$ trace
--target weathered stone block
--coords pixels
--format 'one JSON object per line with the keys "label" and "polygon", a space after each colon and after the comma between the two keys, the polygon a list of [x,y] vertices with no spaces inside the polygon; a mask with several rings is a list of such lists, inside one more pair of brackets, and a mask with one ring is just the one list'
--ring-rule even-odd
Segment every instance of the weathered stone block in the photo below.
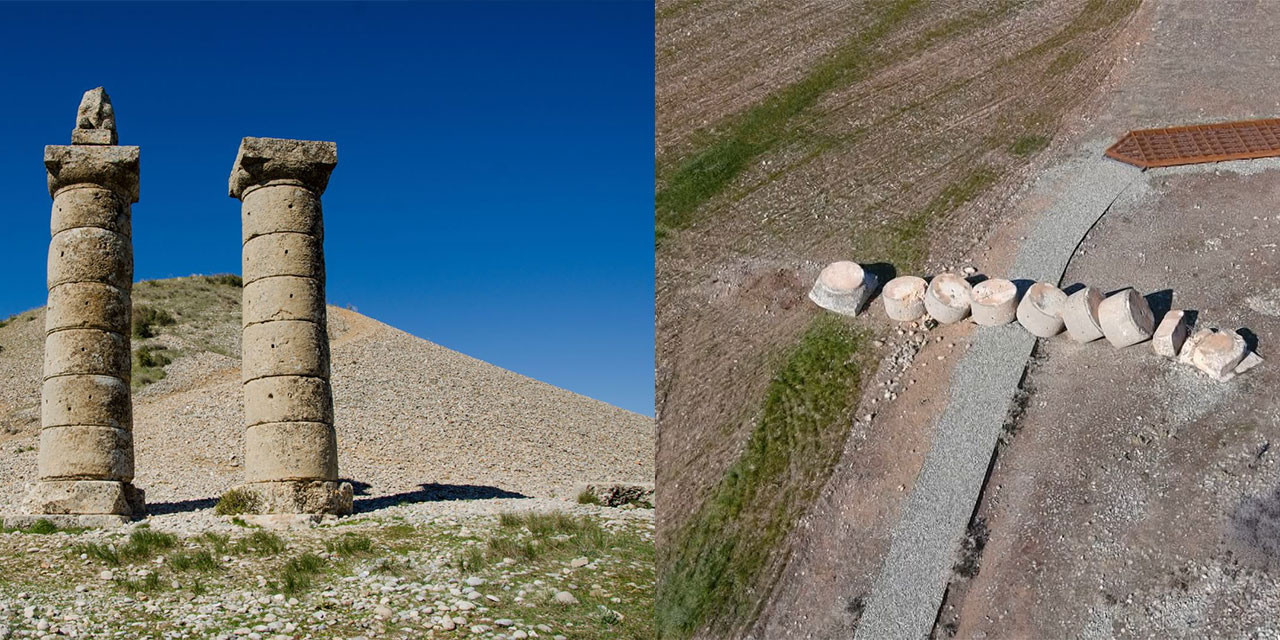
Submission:
{"label": "weathered stone block", "polygon": [[1099,306],[1098,316],[1105,336],[1114,347],[1121,348],[1136,344],[1151,337],[1154,329],[1154,316],[1145,298],[1133,289],[1125,289],[1106,298]]}
{"label": "weathered stone block", "polygon": [[53,236],[49,249],[47,283],[49,288],[68,282],[103,282],[127,291],[131,287],[133,271],[132,247],[129,238],[114,232],[92,227],[83,227],[65,230]]}
{"label": "weathered stone block", "polygon": [[971,308],[972,318],[975,323],[984,326],[996,326],[1008,324],[1016,318],[1018,303],[1018,295],[1016,284],[1006,279],[994,278],[983,281],[973,287]]}
{"label": "weathered stone block", "polygon": [[954,274],[944,273],[935,276],[930,283],[926,291],[924,302],[926,310],[931,317],[940,323],[947,324],[958,322],[970,314],[972,287],[966,280]]}
{"label": "weathered stone block", "polygon": [[250,426],[268,423],[299,422],[316,422],[333,425],[333,414],[330,385],[327,381],[320,378],[300,376],[271,376],[246,382],[244,389],[246,424]]}
{"label": "weathered stone block", "polygon": [[139,148],[135,146],[61,145],[45,146],[44,156],[49,192],[56,199],[59,190],[76,185],[95,185],[110,189],[130,204],[138,202]]}
{"label": "weathered stone block", "polygon": [[323,239],[322,209],[319,196],[304,187],[293,185],[278,185],[255,190],[244,196],[242,207],[242,243],[259,236],[274,233],[289,232],[307,234]]}
{"label": "weathered stone block", "polygon": [[1086,343],[1101,338],[1104,334],[1098,316],[1098,309],[1104,297],[1101,291],[1090,287],[1086,287],[1068,296],[1062,311],[1062,317],[1069,337],[1077,343]]}
{"label": "weathered stone block", "polygon": [[1247,345],[1243,337],[1235,332],[1220,331],[1216,329],[1199,330],[1184,343],[1179,360],[1193,366],[1218,381],[1226,381],[1233,378],[1237,370],[1248,355]]}
{"label": "weathered stone block", "polygon": [[1063,331],[1065,324],[1061,315],[1068,296],[1055,286],[1049,283],[1037,282],[1031,286],[1018,306],[1016,315],[1020,325],[1035,336],[1045,338],[1054,336]]}
{"label": "weathered stone block", "polygon": [[305,422],[259,424],[248,428],[245,435],[246,451],[245,469],[247,482],[261,482],[291,480],[337,480],[336,437],[334,428],[328,424]]}
{"label": "weathered stone block", "polygon": [[125,482],[104,480],[51,480],[37,482],[30,486],[25,502],[27,514],[113,514],[129,516],[145,514],[144,492]]}
{"label": "weathered stone block", "polygon": [[72,374],[94,374],[120,377],[128,383],[131,371],[131,357],[129,339],[116,333],[94,329],[68,329],[49,334],[46,339],[44,358],[44,378]]}
{"label": "weathered stone block", "polygon": [[114,145],[117,141],[117,135],[114,130],[96,129],[82,129],[78,128],[72,130],[71,140],[73,145]]}
{"label": "weathered stone block", "polygon": [[244,286],[242,294],[242,326],[277,320],[304,320],[314,322],[323,326],[326,321],[325,294],[322,282],[313,278],[290,276],[280,276],[256,280]]}
{"label": "weathered stone block", "polygon": [[51,236],[71,228],[90,227],[100,228],[115,232],[127,237],[131,235],[131,218],[129,205],[119,198],[110,190],[94,186],[86,186],[81,188],[70,188],[59,192],[53,203],[51,219]]}
{"label": "weathered stone block", "polygon": [[296,276],[313,278],[323,282],[325,276],[323,250],[321,241],[313,236],[297,233],[274,233],[256,237],[244,243],[242,254],[242,276],[246,284],[268,277],[281,276]]}
{"label": "weathered stone block", "polygon": [[332,142],[268,138],[247,137],[242,139],[229,181],[229,196],[236,198],[244,197],[253,188],[275,182],[304,186],[319,195],[324,192],[331,173],[337,162],[336,143]]}
{"label": "weathered stone block", "polygon": [[131,481],[134,475],[134,465],[131,433],[118,428],[95,426],[61,426],[42,428],[38,455],[39,477],[43,480],[89,478],[103,480]]}
{"label": "weathered stone block", "polygon": [[50,290],[46,310],[46,332],[75,328],[90,328],[110,331],[124,335],[130,333],[131,311],[130,294],[112,285],[94,282],[69,282],[55,286]]}
{"label": "weathered stone block", "polygon": [[891,319],[902,322],[915,321],[925,316],[926,312],[924,300],[928,284],[924,279],[917,276],[906,275],[897,277],[891,280],[883,287],[881,295],[884,302],[886,314]]}
{"label": "weathered stone block", "polygon": [[330,373],[329,344],[324,326],[309,321],[279,321],[250,325],[243,330],[242,374],[245,382],[267,376],[290,375],[310,376],[328,379]]}
{"label": "weathered stone block", "polygon": [[846,316],[857,316],[877,286],[873,275],[865,271],[857,263],[846,261],[838,261],[829,265],[822,270],[809,293],[809,298],[820,307]]}
{"label": "weathered stone block", "polygon": [[258,494],[262,506],[260,512],[264,514],[273,514],[326,513],[338,515],[349,514],[353,509],[353,491],[350,483],[330,481],[290,481],[286,482],[265,482],[244,484],[240,488]]}
{"label": "weathered stone block", "polygon": [[78,425],[100,426],[128,430],[132,428],[130,386],[118,377],[103,375],[63,375],[44,380],[42,392],[42,426],[47,427]]}
{"label": "weathered stone block", "polygon": [[1187,336],[1187,327],[1184,310],[1170,310],[1164,317],[1156,328],[1152,338],[1153,349],[1157,354],[1171,358],[1176,358],[1179,354]]}

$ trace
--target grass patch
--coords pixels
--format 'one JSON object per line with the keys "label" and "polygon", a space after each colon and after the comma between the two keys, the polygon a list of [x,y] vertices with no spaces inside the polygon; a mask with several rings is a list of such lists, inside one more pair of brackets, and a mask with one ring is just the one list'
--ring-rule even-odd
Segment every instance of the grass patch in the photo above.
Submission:
{"label": "grass patch", "polygon": [[279,582],[268,584],[275,590],[290,595],[300,593],[311,588],[314,575],[321,573],[325,565],[324,560],[315,554],[309,553],[304,553],[289,560],[281,570]]}
{"label": "grass patch", "polygon": [[1016,156],[1023,157],[1031,155],[1040,151],[1047,147],[1050,141],[1050,137],[1039,135],[1024,135],[1015,139],[1009,147],[1009,152]]}
{"label": "grass patch", "polygon": [[167,563],[174,571],[181,572],[191,571],[208,572],[215,570],[220,566],[207,549],[190,552],[180,552],[170,555],[167,559]]}
{"label": "grass patch", "polygon": [[373,552],[373,543],[371,539],[363,535],[351,533],[345,533],[336,538],[325,542],[325,549],[330,553],[342,556],[352,556],[367,555]]}
{"label": "grass patch", "polygon": [[214,285],[241,287],[243,286],[243,281],[241,276],[236,274],[216,274],[214,275],[203,276],[204,281]]}
{"label": "grass patch", "polygon": [[856,237],[855,242],[857,255],[867,255],[866,261],[883,261],[892,264],[899,273],[911,273],[920,271],[927,253],[928,233],[929,226],[975,198],[999,179],[999,173],[991,167],[979,166],[945,187],[921,209],[889,224],[874,228]]}
{"label": "grass patch", "polygon": [[580,556],[598,552],[606,546],[607,533],[594,521],[588,518],[572,516],[562,512],[544,513],[508,513],[500,514],[498,531],[481,546],[473,546],[465,549],[456,564],[463,571],[476,571],[508,557],[523,562],[537,561],[551,554]]}
{"label": "grass patch", "polygon": [[172,362],[166,350],[149,346],[140,346],[135,349],[131,372],[132,386],[135,390],[144,386],[163,379],[166,375],[164,367]]}
{"label": "grass patch", "polygon": [[154,593],[162,590],[164,586],[157,573],[151,572],[144,577],[138,580],[124,579],[117,579],[116,583],[118,587],[127,592],[132,594],[141,593]]}
{"label": "grass patch", "polygon": [[230,536],[226,534],[222,534],[206,531],[197,538],[208,545],[216,553],[220,554],[225,554],[230,545]]}
{"label": "grass patch", "polygon": [[588,490],[584,490],[579,493],[576,499],[579,504],[590,505],[600,505],[602,504],[595,492]]}
{"label": "grass patch", "polygon": [[754,617],[757,597],[752,593],[762,585],[770,557],[790,532],[804,505],[809,504],[838,459],[848,432],[847,417],[856,400],[861,379],[861,355],[867,336],[836,317],[818,315],[770,382],[760,414],[742,455],[733,464],[702,506],[667,548],[660,564],[655,620],[660,637],[686,638],[707,624],[715,635],[727,634],[731,627],[748,624]]}
{"label": "grass patch", "polygon": [[246,552],[261,556],[268,556],[277,555],[285,551],[287,545],[283,538],[273,532],[258,530],[237,542],[232,548],[238,552]]}
{"label": "grass patch", "polygon": [[132,310],[132,337],[142,339],[155,337],[157,327],[175,325],[177,320],[166,310],[146,305],[135,305]]}
{"label": "grass patch", "polygon": [[861,30],[848,42],[795,83],[773,93],[738,117],[721,133],[711,135],[712,142],[675,166],[655,194],[656,242],[660,242],[673,230],[682,229],[692,223],[694,211],[725,189],[758,157],[795,134],[795,118],[817,103],[822,96],[835,89],[863,78],[881,62],[874,54],[875,46],[908,16],[922,0],[897,0],[885,5],[867,28]]}
{"label": "grass patch", "polygon": [[261,508],[259,496],[253,492],[241,489],[231,489],[223,494],[215,506],[215,515],[239,515],[256,513]]}
{"label": "grass patch", "polygon": [[174,548],[178,543],[175,535],[156,531],[144,526],[134,530],[123,544],[113,545],[94,543],[78,544],[71,548],[72,553],[86,556],[110,566],[114,566],[148,560],[162,551]]}

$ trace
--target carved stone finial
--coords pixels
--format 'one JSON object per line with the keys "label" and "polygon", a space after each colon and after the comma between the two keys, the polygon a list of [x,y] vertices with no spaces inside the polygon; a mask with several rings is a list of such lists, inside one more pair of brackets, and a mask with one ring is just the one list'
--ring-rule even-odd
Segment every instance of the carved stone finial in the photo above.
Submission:
{"label": "carved stone finial", "polygon": [[117,143],[117,136],[114,112],[110,99],[102,86],[85,92],[78,108],[76,126],[72,134],[72,144],[113,145]]}

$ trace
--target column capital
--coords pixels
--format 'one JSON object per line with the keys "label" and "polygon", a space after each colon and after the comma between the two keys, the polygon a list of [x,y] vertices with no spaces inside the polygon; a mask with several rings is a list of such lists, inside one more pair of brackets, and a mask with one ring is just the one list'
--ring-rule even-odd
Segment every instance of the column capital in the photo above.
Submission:
{"label": "column capital", "polygon": [[49,191],[51,196],[64,187],[79,184],[94,185],[109,189],[130,203],[137,203],[139,195],[139,164],[140,152],[138,146],[82,145],[50,145],[45,147],[44,156]]}
{"label": "column capital", "polygon": [[229,181],[229,195],[240,200],[248,189],[273,183],[298,184],[320,195],[325,191],[331,173],[337,162],[336,143],[332,142],[250,137],[244,137],[241,143]]}

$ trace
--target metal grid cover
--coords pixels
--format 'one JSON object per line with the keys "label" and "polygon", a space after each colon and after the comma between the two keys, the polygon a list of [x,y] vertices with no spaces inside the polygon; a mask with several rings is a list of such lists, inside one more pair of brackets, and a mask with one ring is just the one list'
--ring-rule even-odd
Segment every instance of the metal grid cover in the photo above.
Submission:
{"label": "metal grid cover", "polygon": [[1257,120],[1129,131],[1123,138],[1106,150],[1106,156],[1144,168],[1280,156],[1280,119]]}

